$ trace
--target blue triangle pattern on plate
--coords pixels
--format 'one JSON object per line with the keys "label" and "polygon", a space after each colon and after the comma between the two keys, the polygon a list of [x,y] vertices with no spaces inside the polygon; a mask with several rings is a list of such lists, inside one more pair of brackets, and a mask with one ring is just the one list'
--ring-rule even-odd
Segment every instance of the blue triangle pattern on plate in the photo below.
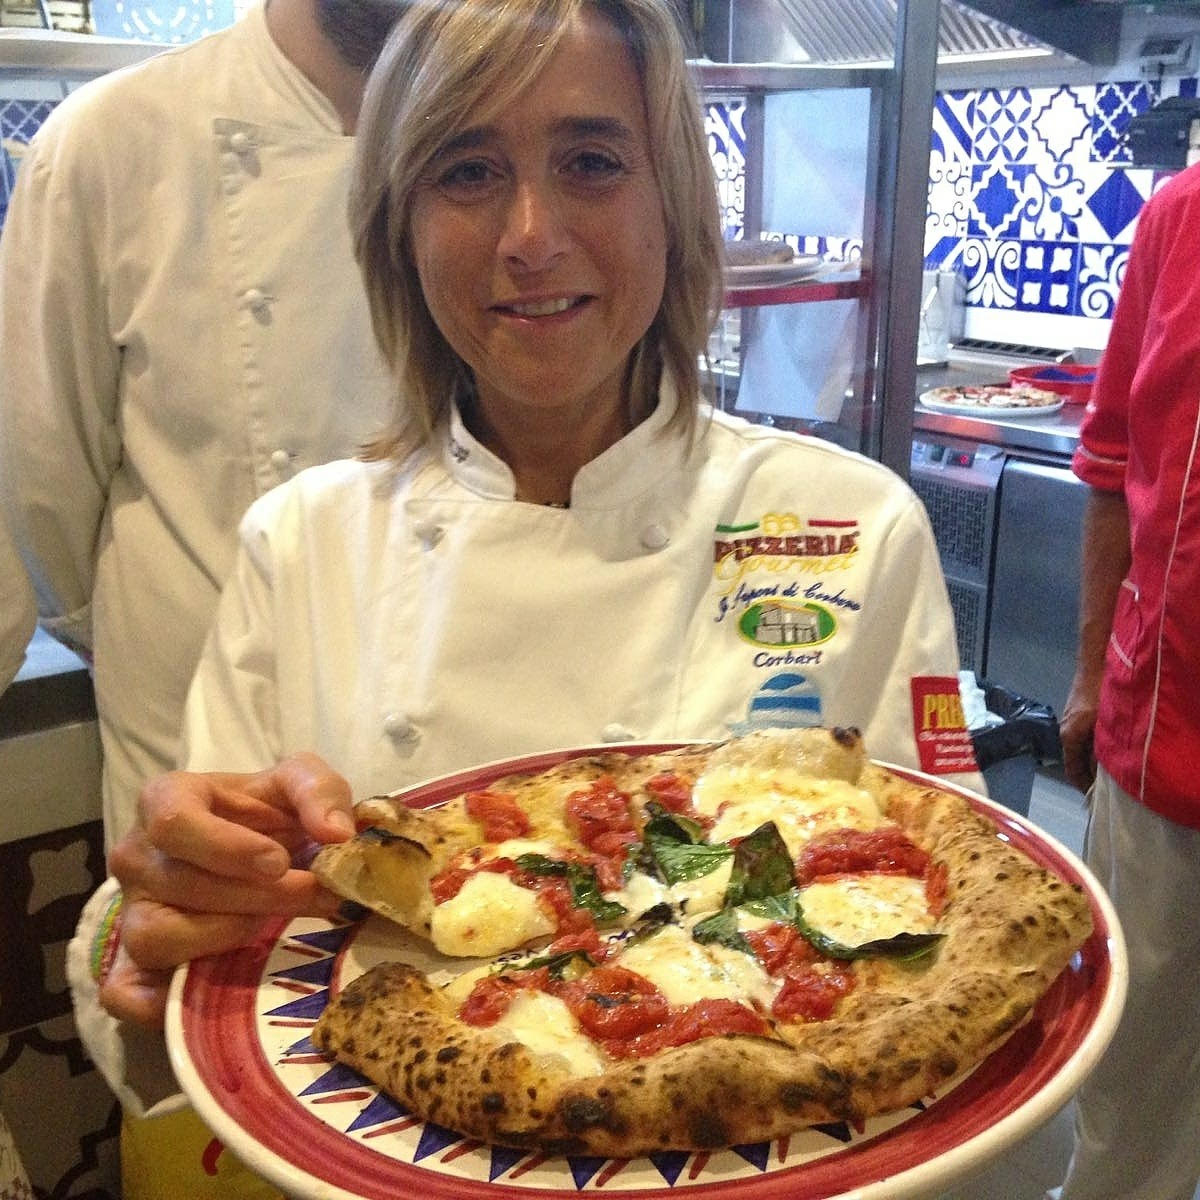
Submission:
{"label": "blue triangle pattern on plate", "polygon": [[488,1178],[491,1183],[505,1174],[524,1158],[528,1152],[507,1147],[492,1145],[491,1150],[491,1158]]}
{"label": "blue triangle pattern on plate", "polygon": [[284,1054],[285,1058],[301,1055],[318,1055],[327,1056],[327,1052],[318,1048],[312,1040],[311,1035],[306,1035],[285,1048]]}
{"label": "blue triangle pattern on plate", "polygon": [[347,1132],[356,1131],[363,1128],[386,1123],[409,1116],[409,1112],[390,1097],[380,1091],[363,1109],[348,1128]]}
{"label": "blue triangle pattern on plate", "polygon": [[332,1066],[298,1095],[302,1096],[319,1095],[342,1090],[361,1088],[367,1085],[361,1075],[341,1063],[333,1063]]}
{"label": "blue triangle pattern on plate", "polygon": [[328,1000],[328,990],[324,989],[309,996],[300,998],[270,1010],[262,1015],[272,1017],[281,1017],[316,1020],[324,1009]]}
{"label": "blue triangle pattern on plate", "polygon": [[840,1142],[847,1144],[852,1140],[853,1134],[849,1125],[845,1122],[834,1122],[836,1123],[815,1124],[812,1128],[831,1137]]}
{"label": "blue triangle pattern on plate", "polygon": [[332,954],[340,950],[346,941],[357,929],[358,925],[354,923],[348,924],[306,933],[288,935],[288,940],[295,941],[320,949]]}
{"label": "blue triangle pattern on plate", "polygon": [[669,1185],[674,1186],[679,1176],[690,1157],[690,1152],[682,1151],[664,1151],[650,1154],[648,1158]]}
{"label": "blue triangle pattern on plate", "polygon": [[765,1171],[769,1160],[771,1142],[766,1141],[757,1143],[732,1146],[733,1152],[760,1171]]}
{"label": "blue triangle pattern on plate", "polygon": [[599,1156],[568,1156],[567,1161],[570,1172],[577,1188],[581,1190],[609,1160]]}
{"label": "blue triangle pattern on plate", "polygon": [[294,966],[270,972],[269,977],[287,979],[312,984],[326,988],[331,984],[334,965],[337,961],[333,956],[319,960],[301,963]]}
{"label": "blue triangle pattern on plate", "polygon": [[460,1134],[431,1122],[426,1122],[423,1128],[413,1160],[415,1163],[419,1161],[464,1140]]}

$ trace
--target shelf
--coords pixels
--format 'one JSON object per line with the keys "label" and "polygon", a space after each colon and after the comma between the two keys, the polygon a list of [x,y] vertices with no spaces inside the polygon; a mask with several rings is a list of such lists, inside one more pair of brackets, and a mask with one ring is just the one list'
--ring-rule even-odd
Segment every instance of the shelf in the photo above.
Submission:
{"label": "shelf", "polygon": [[0,75],[9,78],[30,77],[64,79],[87,79],[140,62],[168,48],[162,44],[30,28],[2,28],[0,32]]}
{"label": "shelf", "polygon": [[890,67],[804,64],[750,63],[720,63],[707,60],[690,60],[689,64],[699,84],[707,91],[765,91],[776,92],[838,88],[876,88],[888,74]]}
{"label": "shelf", "polygon": [[731,288],[726,290],[724,304],[726,308],[752,307],[860,298],[868,295],[869,289],[861,275],[856,275],[830,280],[815,279],[785,285]]}

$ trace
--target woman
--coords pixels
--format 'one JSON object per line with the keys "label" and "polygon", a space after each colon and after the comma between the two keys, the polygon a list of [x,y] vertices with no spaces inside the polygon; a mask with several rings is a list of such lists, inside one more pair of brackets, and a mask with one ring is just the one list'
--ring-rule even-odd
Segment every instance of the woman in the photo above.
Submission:
{"label": "woman", "polygon": [[102,993],[112,1012],[149,1023],[160,1018],[163,971],[186,958],[244,943],[265,913],[329,911],[335,902],[287,858],[301,841],[345,838],[350,799],[488,759],[563,744],[720,736],[764,724],[858,724],[876,756],[916,763],[912,681],[957,670],[952,620],[928,522],[914,494],[882,467],[827,444],[757,427],[700,408],[697,364],[719,298],[720,248],[715,191],[679,36],[665,0],[466,0],[453,6],[418,5],[402,20],[371,81],[363,110],[352,218],[377,335],[409,405],[363,460],[316,469],[262,499],[243,523],[241,554],[188,700],[187,767],[256,774],[170,775],[145,790],[142,826],[113,853],[113,870],[125,889],[124,950]]}

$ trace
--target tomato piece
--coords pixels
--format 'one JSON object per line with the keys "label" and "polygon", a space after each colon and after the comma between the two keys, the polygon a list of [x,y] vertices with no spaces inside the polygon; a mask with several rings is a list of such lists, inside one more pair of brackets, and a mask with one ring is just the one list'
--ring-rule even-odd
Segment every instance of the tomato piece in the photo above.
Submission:
{"label": "tomato piece", "polygon": [[485,840],[493,843],[527,835],[531,828],[530,821],[513,796],[507,793],[484,790],[465,794],[465,805],[467,814],[483,826]]}
{"label": "tomato piece", "polygon": [[668,1018],[671,1006],[659,989],[642,976],[621,966],[600,965],[581,979],[554,984],[554,991],[567,1005],[585,1031],[598,1039],[628,1039],[653,1029]]}
{"label": "tomato piece", "polygon": [[820,958],[819,952],[802,936],[794,925],[774,922],[760,929],[745,931],[743,935],[754,951],[755,955],[769,975],[783,974],[790,966],[816,961]]}
{"label": "tomato piece", "polygon": [[547,948],[546,954],[559,954],[574,951],[580,951],[589,955],[594,962],[601,963],[608,957],[612,948],[611,944],[601,938],[593,924],[591,928],[557,937]]}
{"label": "tomato piece", "polygon": [[931,862],[930,856],[897,827],[886,827],[873,830],[840,829],[829,831],[812,839],[801,852],[796,864],[797,882],[802,886],[819,878],[865,872],[897,872],[917,878],[923,877]]}
{"label": "tomato piece", "polygon": [[448,868],[431,879],[430,886],[435,904],[443,903],[457,895],[469,877],[481,871],[517,876],[519,872],[514,860],[506,857],[499,857],[482,863]]}
{"label": "tomato piece", "polygon": [[825,1020],[832,1016],[839,1000],[855,988],[856,979],[850,971],[835,967],[824,970],[798,965],[788,971],[783,985],[772,1006],[772,1013],[781,1019],[813,1021]]}
{"label": "tomato piece", "polygon": [[604,1047],[612,1056],[621,1058],[644,1057],[677,1046],[685,1045],[703,1038],[738,1033],[764,1036],[769,1030],[766,1020],[749,1007],[735,1000],[711,998],[673,1009],[667,1019],[658,1027],[630,1039],[605,1041]]}
{"label": "tomato piece", "polygon": [[606,775],[597,779],[587,788],[572,793],[567,799],[566,808],[567,821],[584,845],[602,855],[610,857],[639,839],[629,809],[629,794],[619,790],[611,777]]}
{"label": "tomato piece", "polygon": [[518,993],[525,990],[547,990],[549,979],[548,968],[543,967],[524,971],[485,976],[477,982],[459,1010],[459,1017],[468,1024],[487,1027],[495,1024],[505,1013]]}
{"label": "tomato piece", "polygon": [[676,813],[688,814],[692,806],[693,781],[674,772],[663,772],[647,780],[644,786],[666,810]]}
{"label": "tomato piece", "polygon": [[594,918],[588,909],[574,906],[570,884],[560,876],[536,876],[522,872],[520,883],[536,892],[541,902],[554,918],[556,923],[556,933],[560,935],[584,933],[595,928]]}

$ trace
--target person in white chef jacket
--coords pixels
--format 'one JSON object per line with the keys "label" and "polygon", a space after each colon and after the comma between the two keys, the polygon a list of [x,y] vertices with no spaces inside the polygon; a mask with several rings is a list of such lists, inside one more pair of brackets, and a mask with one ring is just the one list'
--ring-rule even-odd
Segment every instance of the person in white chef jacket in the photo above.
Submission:
{"label": "person in white chef jacket", "polygon": [[36,591],[41,625],[92,663],[103,750],[103,816],[109,845],[130,827],[140,785],[175,763],[185,691],[236,546],[236,523],[253,500],[306,466],[351,454],[380,428],[391,390],[375,346],[348,238],[345,209],[357,108],[367,67],[401,8],[401,0],[269,0],[227,30],[80,87],[57,106],[24,155],[0,242],[0,499]]}
{"label": "person in white chef jacket", "polygon": [[571,744],[722,737],[764,725],[859,725],[874,756],[919,765],[919,699],[958,685],[953,620],[928,519],[913,492],[885,467],[821,441],[752,425],[701,406],[698,359],[721,297],[721,237],[711,165],[671,8],[664,0],[415,0],[370,78],[359,131],[350,218],[380,344],[407,404],[363,457],[310,469],[253,504],[241,525],[241,547],[187,700],[183,771],[154,780],[142,793],[139,824],[112,851],[113,878],[101,894],[112,926],[94,941],[104,1004],[144,1037],[163,1020],[166,981],[174,964],[246,943],[268,914],[334,913],[337,902],[289,858],[300,843],[349,837],[351,799],[506,755]]}

